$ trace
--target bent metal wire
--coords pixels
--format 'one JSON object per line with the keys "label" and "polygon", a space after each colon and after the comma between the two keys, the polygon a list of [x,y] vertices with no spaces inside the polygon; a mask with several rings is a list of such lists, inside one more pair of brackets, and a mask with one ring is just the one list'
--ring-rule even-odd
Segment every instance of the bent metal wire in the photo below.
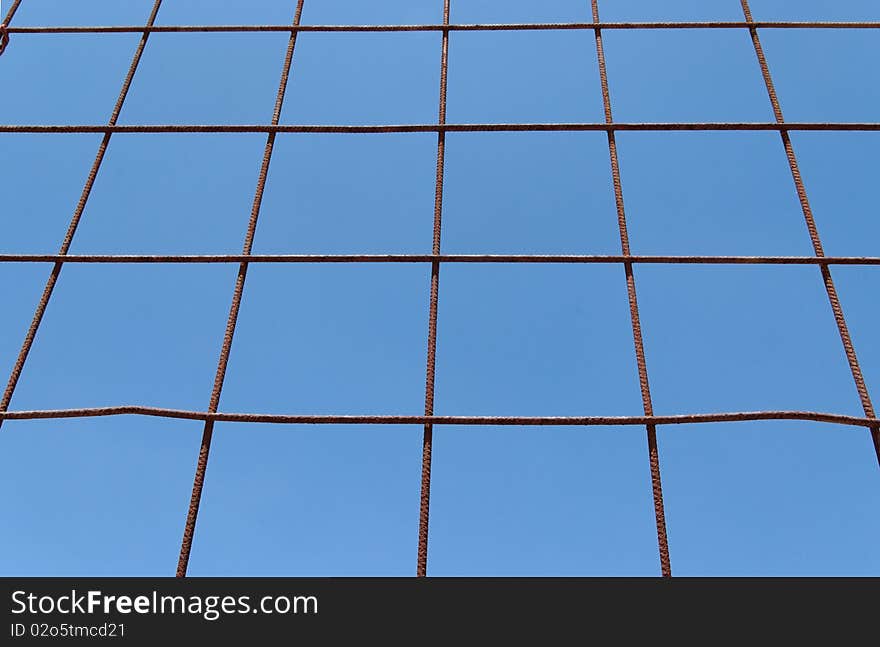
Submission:
{"label": "bent metal wire", "polygon": [[[666,527],[656,427],[662,425],[781,420],[814,421],[869,429],[880,463],[880,421],[876,416],[830,270],[835,265],[880,266],[880,257],[826,257],[789,133],[795,131],[880,131],[880,123],[785,122],[758,29],[812,29],[879,30],[880,21],[754,21],[748,0],[740,0],[744,21],[666,22],[601,22],[598,0],[590,0],[592,23],[451,24],[449,0],[442,0],[443,23],[402,25],[301,25],[304,0],[297,0],[291,25],[155,25],[163,0],[156,0],[144,26],[15,26],[11,24],[23,0],[14,0],[0,26],[0,55],[14,43],[14,35],[138,33],[142,34],[107,125],[52,125],[1,124],[0,134],[31,133],[97,133],[103,136],[58,254],[0,254],[0,263],[46,263],[53,266],[0,401],[0,421],[135,415],[203,421],[204,427],[177,568],[179,578],[187,574],[215,422],[235,422],[307,425],[342,424],[416,424],[424,426],[416,576],[427,575],[433,425],[500,426],[644,426],[646,431],[661,573],[668,578],[672,573]],[[621,417],[493,417],[433,415],[440,271],[446,263],[618,264],[623,265],[644,415]],[[653,411],[633,267],[637,264],[812,265],[818,266],[865,417],[806,411],[770,411],[656,416]],[[250,263],[430,263],[425,402],[424,415],[289,415],[219,412],[219,404]],[[97,408],[10,412],[9,406],[63,266],[68,263],[238,263],[239,267],[214,382],[206,411],[187,411],[136,405]],[[775,131],[780,134],[815,256],[648,256],[631,254],[615,133],[619,131]],[[441,253],[446,132],[528,132],[532,131],[601,131],[606,133],[621,245],[621,255],[453,255]],[[382,134],[432,132],[438,134],[432,254],[371,254],[252,255],[253,242],[276,137],[286,133]],[[112,136],[153,133],[266,133],[267,139],[242,252],[237,255],[74,255],[68,254]],[[628,123],[614,122],[602,37],[603,30],[735,29],[749,32],[774,114],[774,122]],[[446,121],[449,33],[457,31],[531,31],[578,30],[594,32],[605,118],[603,123],[518,123],[450,124]],[[441,33],[439,118],[434,124],[306,125],[280,124],[280,116],[293,62],[297,35],[303,32],[437,32]],[[151,33],[189,33],[286,32],[290,35],[270,124],[198,124],[118,125],[118,119]]]}

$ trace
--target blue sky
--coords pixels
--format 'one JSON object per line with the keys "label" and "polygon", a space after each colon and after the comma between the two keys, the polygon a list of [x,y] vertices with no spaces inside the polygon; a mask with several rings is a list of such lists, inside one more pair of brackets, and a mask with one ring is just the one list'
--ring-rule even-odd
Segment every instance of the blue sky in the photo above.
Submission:
{"label": "blue sky", "polygon": [[[659,571],[644,428],[436,428],[428,573],[432,575],[657,575]],[[323,427],[217,424],[191,562],[190,575],[412,575],[415,569],[422,428],[417,426]],[[868,431],[816,423],[764,422],[659,428],[659,436],[673,572],[678,575],[880,575],[880,476]],[[7,575],[169,575],[174,573],[202,428],[198,422],[129,418],[6,422],[0,432],[0,573]],[[435,413],[443,415],[641,415],[623,268],[615,265],[447,265],[441,271]],[[251,266],[220,408],[236,412],[419,414],[423,411],[429,267],[421,265],[263,265]],[[816,267],[650,266],[635,269],[655,411],[659,414],[770,409],[804,409],[861,415],[861,408]],[[221,265],[65,265],[10,408],[17,410],[135,404],[203,410],[207,407],[237,267]],[[779,136],[773,132],[619,133],[617,137],[633,254],[809,255],[812,251]],[[588,133],[449,133],[442,250],[449,253],[615,254],[619,245],[606,137]],[[253,253],[427,253],[431,251],[436,135],[282,135],[277,140]],[[239,253],[265,142],[264,134],[114,135],[71,253]],[[747,31],[608,31],[604,36],[614,114],[618,121],[771,121],[773,117]],[[448,122],[592,122],[604,120],[592,31],[450,34]],[[281,123],[428,123],[436,121],[441,37],[438,33],[301,34]],[[267,123],[270,118],[288,36],[276,34],[154,34],[149,41],[119,123]],[[16,35],[0,61],[0,123],[107,123],[139,35]],[[762,30],[761,36],[787,120],[878,121],[880,96],[879,31]],[[0,253],[56,253],[101,135],[6,135],[0,135],[3,194]],[[792,137],[827,254],[880,256],[880,224],[874,192],[880,133],[794,133]],[[879,268],[841,267],[833,271],[869,389],[880,403]],[[442,0],[305,0],[303,24],[441,22]],[[48,265],[0,264],[5,303],[0,321],[0,375],[8,376],[49,271]],[[144,24],[151,0],[24,0],[13,25]],[[164,0],[157,24],[290,23],[296,2]],[[587,0],[452,0],[452,22],[590,21]],[[738,0],[602,0],[602,20],[742,20]],[[756,20],[880,20],[874,0],[752,0]]]}

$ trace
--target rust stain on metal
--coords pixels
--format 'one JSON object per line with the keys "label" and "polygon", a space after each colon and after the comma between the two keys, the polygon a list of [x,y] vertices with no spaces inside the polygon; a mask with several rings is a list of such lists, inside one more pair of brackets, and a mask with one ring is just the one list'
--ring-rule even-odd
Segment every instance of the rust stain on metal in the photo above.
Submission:
{"label": "rust stain on metal", "polygon": [[253,255],[231,254],[207,255],[112,255],[94,254],[72,255],[44,254],[0,254],[0,263],[26,263],[143,264],[171,263],[175,264],[262,263],[295,264],[320,263],[430,263],[585,264],[615,264],[622,263],[645,264],[768,265],[880,265],[880,257],[798,256],[735,256],[589,255],[549,255],[451,254],[430,255],[422,254],[273,254]]}
{"label": "rust stain on metal", "polygon": [[81,134],[98,133],[111,134],[204,133],[301,133],[346,134],[483,132],[584,132],[599,131],[604,132],[627,131],[646,132],[663,131],[774,131],[778,132],[801,131],[858,131],[873,132],[880,131],[880,122],[838,123],[818,122],[695,122],[635,123],[618,122],[614,123],[504,123],[458,124],[330,125],[250,124],[215,124],[97,125],[76,124],[70,125],[38,125],[10,124],[0,125],[0,133],[37,134]]}
{"label": "rust stain on metal", "polygon": [[22,1],[20,0],[14,0],[7,13],[0,23],[0,56],[4,53],[10,41],[11,28],[9,26]]}
{"label": "rust stain on metal", "polygon": [[0,23],[0,56],[4,53],[9,43],[10,39],[9,32],[5,23]]}

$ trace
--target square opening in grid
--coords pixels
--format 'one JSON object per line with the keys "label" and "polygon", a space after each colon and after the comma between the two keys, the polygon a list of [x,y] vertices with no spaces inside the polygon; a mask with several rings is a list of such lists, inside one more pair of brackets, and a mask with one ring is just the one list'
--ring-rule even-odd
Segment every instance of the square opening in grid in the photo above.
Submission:
{"label": "square opening in grid", "polygon": [[[265,143],[265,134],[198,134],[118,134],[111,141],[72,246],[72,253],[115,254],[240,254],[248,223]],[[55,235],[63,236],[63,229]]]}
{"label": "square opening in grid", "polygon": [[139,40],[138,34],[123,33],[94,36],[78,34],[14,34],[14,44],[9,45],[3,55],[0,67],[0,87],[4,88],[0,105],[0,124],[106,124],[111,115]]}
{"label": "square opening in grid", "polygon": [[0,439],[0,487],[12,495],[1,497],[0,514],[16,522],[4,535],[5,550],[0,555],[0,570],[5,576],[50,577],[73,576],[168,576],[177,560],[184,517],[190,497],[194,460],[198,453],[202,426],[199,422],[130,416],[81,419],[5,421]]}
{"label": "square opening in grid", "polygon": [[443,234],[443,251],[448,253],[577,254],[620,254],[620,242],[610,168],[607,138],[604,133],[576,132],[537,132],[533,133],[453,133],[447,136]]}
{"label": "square opening in grid", "polygon": [[878,214],[876,194],[877,174],[877,162],[880,157],[880,133],[861,132],[857,133],[794,133],[792,137],[802,175],[825,252],[832,256],[880,256],[880,221]]}
{"label": "square opening in grid", "polygon": [[317,33],[305,32],[298,37],[287,100],[282,115],[282,123],[302,124],[370,124],[437,123],[438,107],[441,36],[436,33]]}
{"label": "square opening in grid", "polygon": [[[190,575],[265,576],[411,576],[413,568],[413,539],[417,532],[422,427],[376,425],[354,426],[310,426],[244,425],[219,423],[216,427],[212,447],[210,475],[205,484],[197,534],[190,565]],[[260,551],[253,550],[254,531],[259,535]]]}
{"label": "square opening in grid", "polygon": [[436,409],[437,415],[525,415],[530,416],[641,415],[641,406],[623,269],[615,266],[585,265],[449,264],[442,267],[437,346]]}
{"label": "square opening in grid", "polygon": [[721,121],[740,122],[772,120],[773,114],[748,30],[689,29],[685,30],[614,30],[603,34],[614,118],[622,122],[706,122]]}
{"label": "square opening in grid", "polygon": [[1,134],[3,156],[11,163],[4,163],[2,173],[4,186],[8,187],[3,196],[4,203],[0,217],[0,253],[36,253],[53,254],[58,252],[78,202],[101,140],[101,135],[70,135],[48,134],[39,135]]}
{"label": "square opening in grid", "polygon": [[369,3],[362,0],[322,0],[318,2],[306,0],[302,18],[302,25],[357,25],[428,24],[441,24],[443,15],[443,0],[386,0],[376,3]]}
{"label": "square opening in grid", "polygon": [[[740,4],[737,0],[705,1],[707,0],[664,0],[660,2],[653,0],[598,0],[600,17],[603,22],[666,22],[673,21],[682,22],[705,21],[740,21],[744,19]],[[585,4],[591,5],[590,0],[584,0]]]}
{"label": "square opening in grid", "polygon": [[811,29],[761,30],[761,39],[785,118],[790,121],[851,122],[876,121],[880,104],[880,71],[875,61],[880,60],[880,30],[876,29]]}
{"label": "square opening in grid", "polygon": [[178,265],[142,265],[68,264],[63,270],[26,363],[11,406],[25,410],[127,405],[131,404],[201,410],[208,403],[237,267]]}
{"label": "square opening in grid", "polygon": [[813,251],[804,217],[779,135],[774,132],[624,132],[617,137],[630,240],[634,254],[727,255],[812,255]]}
{"label": "square opening in grid", "polygon": [[[233,25],[237,24],[256,25],[269,24],[288,25],[293,23],[297,4],[297,0],[281,2],[277,0],[249,0],[245,2],[218,2],[214,0],[175,0],[171,2],[166,0],[162,5],[157,18],[157,25]],[[309,7],[310,2],[306,0],[304,7]],[[184,33],[181,38],[188,38]]]}
{"label": "square opening in grid", "polygon": [[448,119],[451,123],[558,122],[591,122],[604,121],[598,66],[593,33],[580,31],[522,31],[514,32],[493,31],[489,32],[455,32],[450,35],[448,93]]}
{"label": "square opening in grid", "polygon": [[484,24],[515,23],[546,23],[555,22],[564,23],[587,22],[591,20],[589,0],[543,0],[539,3],[528,0],[471,0],[463,2],[453,0],[451,4],[451,21],[456,24],[480,23]]}
{"label": "square opening in grid", "polygon": [[151,35],[120,118],[120,124],[265,124],[271,121],[289,36],[282,33],[156,33]]}
{"label": "square opening in grid", "polygon": [[429,554],[430,574],[437,576],[653,576],[657,574],[657,544],[644,428],[572,427],[435,427],[434,433]]}
{"label": "square opening in grid", "polygon": [[433,231],[437,136],[430,134],[292,134],[280,136],[276,142],[254,247],[256,253],[290,254],[295,253],[329,254],[362,253],[431,253]]}
{"label": "square opening in grid", "polygon": [[857,21],[880,20],[880,7],[875,0],[837,0],[821,2],[791,2],[791,0],[749,0],[753,16],[756,21]]}
{"label": "square opening in grid", "polygon": [[283,266],[253,265],[250,270],[220,407],[225,410],[307,414],[417,414],[423,411],[429,275],[430,267],[407,264],[300,264]]}
{"label": "square opening in grid", "polygon": [[655,410],[659,415],[710,412],[777,410],[815,411],[863,415],[818,267],[802,266],[642,266],[636,270],[642,324]]}
{"label": "square opening in grid", "polygon": [[0,384],[5,388],[33,317],[34,312],[50,272],[50,267],[46,264],[33,264],[1,263],[0,268],[0,282],[4,287],[3,315],[0,319]]}
{"label": "square opening in grid", "polygon": [[[146,24],[154,5],[154,0],[128,0],[124,2],[72,2],[68,0],[23,0],[17,10],[10,25],[15,27],[32,26],[84,26],[107,25],[131,25],[142,26]],[[0,14],[1,19],[6,13],[6,8]],[[94,36],[79,36],[91,40]]]}
{"label": "square opening in grid", "polygon": [[868,429],[797,421],[764,421],[743,423],[687,425],[664,427],[659,434],[666,515],[677,576],[860,576],[880,574],[880,560],[875,549],[880,528],[876,511],[880,505],[880,492],[876,486],[877,463]]}

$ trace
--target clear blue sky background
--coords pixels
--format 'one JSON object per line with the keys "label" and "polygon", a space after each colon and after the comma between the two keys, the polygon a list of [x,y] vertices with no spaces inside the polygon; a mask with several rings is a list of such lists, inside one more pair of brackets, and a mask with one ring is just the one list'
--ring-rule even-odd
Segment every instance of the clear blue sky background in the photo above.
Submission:
{"label": "clear blue sky background", "polygon": [[[435,433],[429,573],[435,575],[656,575],[659,571],[644,428],[489,429],[441,427]],[[295,427],[218,424],[190,566],[190,575],[410,575],[415,572],[421,427]],[[678,575],[880,575],[880,475],[867,430],[810,423],[766,422],[660,428],[660,444],[673,570]],[[165,575],[174,573],[202,427],[201,423],[134,418],[5,423],[0,434],[0,573],[7,575]],[[441,278],[436,401],[437,414],[641,415],[623,270],[620,266],[444,265]],[[422,265],[252,266],[220,408],[238,412],[420,414],[423,408],[429,269]],[[661,414],[769,409],[807,409],[862,415],[819,274],[816,267],[638,266],[636,273],[655,410]],[[65,266],[11,406],[15,410],[130,404],[204,410],[208,402],[236,272],[234,266]],[[811,248],[778,134],[768,133],[621,133],[618,145],[634,254],[811,254]],[[442,251],[453,253],[618,253],[619,247],[606,140],[602,133],[449,134]],[[436,135],[279,135],[255,243],[254,253],[429,253],[431,240]],[[114,135],[75,241],[72,253],[239,253],[247,222],[265,135]],[[615,118],[621,121],[771,121],[772,115],[748,33],[744,31],[607,32],[605,41]],[[449,122],[601,121],[603,116],[593,33],[569,32],[452,33],[450,37]],[[298,41],[282,123],[422,123],[437,121],[440,34],[305,34]],[[280,34],[153,34],[119,122],[123,123],[266,123],[270,117],[288,36]],[[16,35],[0,62],[0,123],[106,123],[140,36],[120,35]],[[880,117],[880,31],[765,30],[760,33],[788,120],[877,121]],[[1,135],[0,252],[56,252],[99,144],[100,135]],[[880,133],[797,133],[793,138],[828,255],[880,255],[876,189]],[[869,388],[880,406],[879,268],[838,268],[834,273]],[[6,381],[49,270],[46,265],[1,264],[0,371]],[[144,24],[152,0],[24,0],[14,25]],[[305,0],[304,24],[440,22],[442,0]],[[290,23],[295,0],[165,0],[157,23]],[[587,0],[452,0],[452,22],[589,21]],[[742,20],[738,0],[602,0],[603,20]],[[880,19],[876,0],[752,0],[755,19]]]}

